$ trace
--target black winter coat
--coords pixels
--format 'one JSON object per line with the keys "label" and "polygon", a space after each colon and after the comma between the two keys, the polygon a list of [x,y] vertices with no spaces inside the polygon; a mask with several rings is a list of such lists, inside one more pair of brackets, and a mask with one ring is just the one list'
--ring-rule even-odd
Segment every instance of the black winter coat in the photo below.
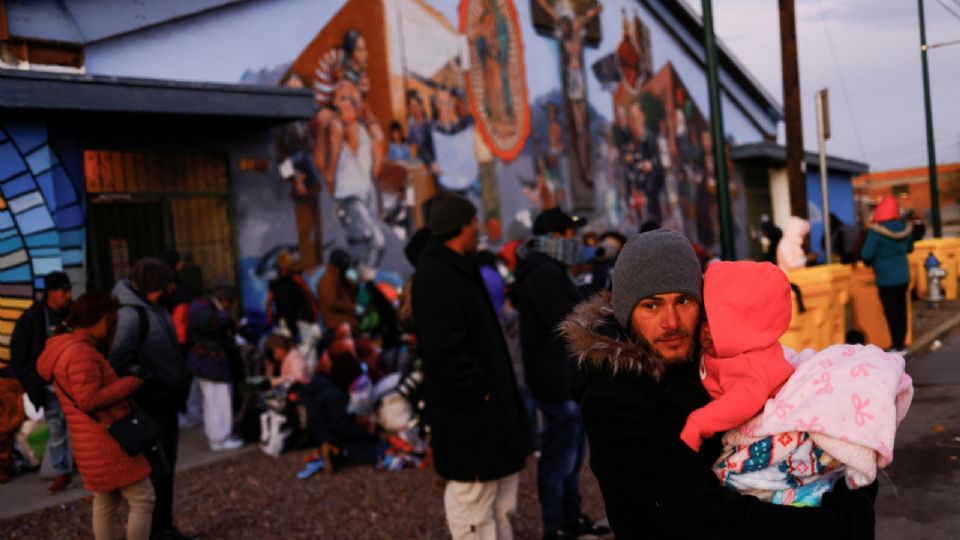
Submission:
{"label": "black winter coat", "polygon": [[413,283],[413,313],[417,323],[419,348],[423,361],[426,421],[430,424],[437,472],[444,479],[466,482],[495,480],[520,471],[530,450],[530,429],[500,324],[478,269],[465,258],[434,239],[420,257]]}
{"label": "black winter coat", "polygon": [[337,386],[325,375],[315,374],[304,390],[304,400],[307,411],[308,430],[317,445],[327,443],[340,447],[354,441],[364,441],[370,438],[369,434],[360,425],[355,422],[354,416],[348,413],[349,395],[347,391]]}
{"label": "black winter coat", "polygon": [[704,441],[699,454],[688,448],[678,436],[690,412],[708,403],[710,398],[700,382],[697,361],[667,366],[631,339],[613,318],[608,295],[603,294],[580,306],[563,325],[564,336],[583,361],[581,407],[591,451],[591,467],[600,485],[611,527],[617,539],[716,539],[825,538],[836,539],[873,538],[876,485],[850,492],[841,479],[818,508],[800,508],[770,504],[723,487],[710,468],[720,453],[720,436]]}
{"label": "black winter coat", "polygon": [[[45,393],[44,388],[47,383],[43,380],[37,372],[36,365],[38,359],[44,348],[48,335],[48,319],[45,312],[46,308],[46,297],[36,302],[22,314],[15,324],[10,344],[11,354],[11,368],[34,407],[38,409],[42,407],[45,399]],[[52,326],[61,321],[63,317],[56,317],[49,322]]]}
{"label": "black winter coat", "polygon": [[555,259],[543,253],[533,252],[519,262],[517,273],[517,280],[512,289],[511,297],[519,313],[522,354],[526,383],[536,400],[555,402],[565,401],[571,399],[571,385],[576,366],[559,331],[558,326],[582,300],[579,290],[569,278],[563,265]]}

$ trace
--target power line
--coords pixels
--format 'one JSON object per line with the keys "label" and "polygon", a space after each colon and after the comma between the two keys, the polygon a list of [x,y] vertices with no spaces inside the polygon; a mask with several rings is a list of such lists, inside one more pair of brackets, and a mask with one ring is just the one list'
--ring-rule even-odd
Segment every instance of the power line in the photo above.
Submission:
{"label": "power line", "polygon": [[860,153],[862,159],[866,159],[866,156],[857,124],[854,115],[844,79],[842,70],[840,68],[831,34],[825,18],[821,0],[818,0],[818,5],[820,16],[827,38],[827,40],[834,66],[837,72],[840,83],[841,89],[851,122]]}
{"label": "power line", "polygon": [[950,13],[956,18],[960,21],[960,14],[959,14],[952,9],[945,3],[941,0],[936,0],[936,2],[940,4],[944,9]]}
{"label": "power line", "polygon": [[956,4],[960,9],[960,0],[952,0],[954,4]]}
{"label": "power line", "polygon": [[[952,40],[954,41],[941,42],[933,44],[928,45],[928,49],[933,49],[960,44],[960,40]],[[960,0],[954,0],[959,2]]]}

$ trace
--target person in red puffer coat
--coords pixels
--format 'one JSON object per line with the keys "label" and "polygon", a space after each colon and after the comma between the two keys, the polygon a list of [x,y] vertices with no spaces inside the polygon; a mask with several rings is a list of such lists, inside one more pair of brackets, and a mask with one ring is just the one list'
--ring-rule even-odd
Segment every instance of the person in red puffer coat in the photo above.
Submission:
{"label": "person in red puffer coat", "polygon": [[93,530],[96,540],[116,538],[114,517],[120,506],[120,495],[126,500],[130,508],[126,534],[127,539],[149,539],[155,495],[149,477],[152,469],[143,455],[132,456],[126,453],[108,431],[110,425],[130,412],[130,406],[126,398],[143,384],[143,380],[133,376],[118,377],[101,351],[110,345],[115,328],[119,302],[109,293],[91,292],[78,299],[65,322],[71,331],[49,339],[36,365],[39,375],[52,383],[64,410],[78,468],[86,489],[94,492],[93,513]]}

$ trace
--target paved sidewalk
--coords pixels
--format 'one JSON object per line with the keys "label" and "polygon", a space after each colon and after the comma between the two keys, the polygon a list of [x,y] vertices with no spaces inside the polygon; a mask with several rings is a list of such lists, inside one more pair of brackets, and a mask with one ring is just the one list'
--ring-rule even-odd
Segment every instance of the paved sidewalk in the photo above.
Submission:
{"label": "paved sidewalk", "polygon": [[[46,490],[51,480],[42,480],[37,473],[30,473],[16,478],[8,484],[0,485],[0,520],[9,518],[46,508],[67,504],[91,494],[83,489],[79,475],[74,474],[74,487],[54,496],[47,495]],[[248,445],[240,450],[224,452],[214,452],[209,449],[203,430],[198,428],[186,431],[182,431],[178,458],[177,471],[187,470],[232,457],[257,448],[257,445]]]}
{"label": "paved sidewalk", "polygon": [[877,502],[877,540],[898,540],[906,538],[916,540],[956,538],[960,527],[960,515],[957,511],[957,500],[960,495],[960,332],[954,332],[942,338],[943,345],[937,350],[923,354],[908,362],[908,371],[914,379],[916,391],[912,406],[898,433],[893,463],[885,470],[889,478],[880,477],[881,490]]}

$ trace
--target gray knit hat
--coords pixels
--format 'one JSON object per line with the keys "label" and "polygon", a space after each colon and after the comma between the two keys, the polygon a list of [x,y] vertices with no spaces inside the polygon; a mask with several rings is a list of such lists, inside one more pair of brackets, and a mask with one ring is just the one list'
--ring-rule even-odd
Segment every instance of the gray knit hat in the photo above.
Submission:
{"label": "gray knit hat", "polygon": [[665,228],[647,232],[631,237],[620,253],[613,270],[612,287],[612,304],[616,319],[624,328],[628,328],[633,309],[643,299],[657,294],[686,293],[702,304],[703,277],[699,261],[689,240],[680,233]]}
{"label": "gray knit hat", "polygon": [[433,199],[430,220],[430,228],[435,237],[443,236],[460,231],[462,227],[469,225],[477,214],[477,210],[471,201],[465,197],[451,191],[440,191]]}

